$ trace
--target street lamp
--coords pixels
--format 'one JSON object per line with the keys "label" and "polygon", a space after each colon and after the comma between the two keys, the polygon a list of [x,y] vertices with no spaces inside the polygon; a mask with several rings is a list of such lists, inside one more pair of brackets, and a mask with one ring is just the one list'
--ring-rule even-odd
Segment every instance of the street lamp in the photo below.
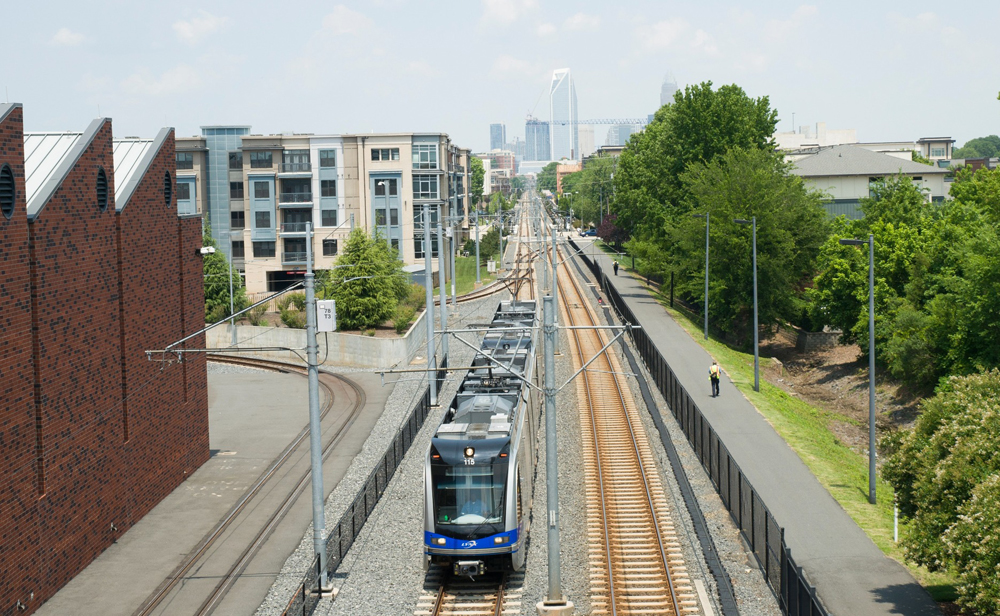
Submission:
{"label": "street lamp", "polygon": [[705,214],[692,214],[693,217],[705,219],[706,223],[705,248],[705,280],[704,303],[704,338],[708,341],[708,315],[709,293],[709,239],[710,213],[706,212]]}
{"label": "street lamp", "polygon": [[875,436],[875,358],[874,317],[874,237],[871,233],[868,240],[850,239],[840,239],[839,244],[844,245],[860,246],[867,244],[869,248],[869,385],[869,503],[876,504],[876,490],[875,475],[876,471]]}
{"label": "street lamp", "polygon": [[753,311],[754,315],[753,322],[754,354],[754,390],[759,392],[759,372],[758,307],[757,282],[757,266],[756,243],[756,219],[754,215],[750,221],[743,219],[734,219],[735,223],[743,225],[752,224],[753,233]]}

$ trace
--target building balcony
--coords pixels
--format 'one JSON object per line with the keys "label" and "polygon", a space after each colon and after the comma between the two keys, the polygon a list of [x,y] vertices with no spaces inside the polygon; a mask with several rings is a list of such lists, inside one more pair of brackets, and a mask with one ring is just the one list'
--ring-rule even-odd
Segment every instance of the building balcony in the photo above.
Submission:
{"label": "building balcony", "polygon": [[307,264],[307,251],[286,251],[288,250],[282,252],[282,264]]}
{"label": "building balcony", "polygon": [[312,192],[294,192],[292,193],[279,193],[279,203],[312,203]]}
{"label": "building balcony", "polygon": [[296,235],[298,234],[305,235],[307,231],[307,222],[289,222],[285,223],[282,223],[280,227],[280,232],[284,235]]}
{"label": "building balcony", "polygon": [[296,163],[281,163],[280,172],[283,173],[311,173],[311,163],[307,162],[298,162]]}

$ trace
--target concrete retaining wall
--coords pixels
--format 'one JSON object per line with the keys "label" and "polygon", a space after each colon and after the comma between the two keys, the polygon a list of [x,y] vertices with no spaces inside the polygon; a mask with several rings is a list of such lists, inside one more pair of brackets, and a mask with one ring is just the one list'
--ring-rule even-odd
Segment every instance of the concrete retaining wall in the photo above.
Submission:
{"label": "concrete retaining wall", "polygon": [[797,350],[806,352],[818,349],[831,348],[837,345],[842,332],[838,331],[822,332],[810,332],[799,330],[797,335],[796,346]]}
{"label": "concrete retaining wall", "polygon": [[[418,354],[423,355],[426,343],[425,311],[414,322],[405,336],[398,338],[378,338],[355,334],[335,332],[318,334],[318,358],[322,365],[364,367],[383,369],[407,366]],[[261,327],[237,325],[237,342],[239,347],[284,347],[303,350],[297,355],[289,351],[272,351],[246,354],[271,359],[300,361],[305,359],[306,334],[304,329]],[[221,325],[206,333],[207,348],[222,348],[231,346],[231,328],[227,325]]]}

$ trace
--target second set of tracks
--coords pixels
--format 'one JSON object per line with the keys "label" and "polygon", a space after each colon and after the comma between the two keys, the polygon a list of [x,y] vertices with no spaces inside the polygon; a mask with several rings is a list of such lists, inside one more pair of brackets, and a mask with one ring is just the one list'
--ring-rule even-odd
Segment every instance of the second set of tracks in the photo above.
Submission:
{"label": "second set of tracks", "polygon": [[[176,613],[205,615],[215,613],[252,561],[310,484],[308,425],[302,429],[215,526],[143,603],[133,616]],[[328,457],[352,425],[366,404],[366,394],[358,384],[342,376],[320,372],[319,384],[322,394],[321,420],[324,424],[323,443],[323,460]],[[287,373],[306,375],[304,366],[281,362],[226,356],[209,356],[210,361]],[[345,412],[335,419],[328,417],[339,390],[346,393]]]}

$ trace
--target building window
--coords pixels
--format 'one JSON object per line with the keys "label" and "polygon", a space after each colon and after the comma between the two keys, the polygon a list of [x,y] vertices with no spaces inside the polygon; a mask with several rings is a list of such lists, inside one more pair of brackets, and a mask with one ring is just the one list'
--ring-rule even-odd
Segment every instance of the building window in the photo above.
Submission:
{"label": "building window", "polygon": [[399,250],[399,239],[397,238],[393,238],[390,240],[390,244],[393,249],[398,252]]}
{"label": "building window", "polygon": [[176,152],[176,169],[193,169],[193,152]]}
{"label": "building window", "polygon": [[5,218],[11,219],[14,213],[16,185],[13,173],[9,165],[5,164],[0,165],[0,210]]}
{"label": "building window", "polygon": [[186,201],[191,199],[191,182],[179,182],[176,187],[176,193],[178,201]]}
{"label": "building window", "polygon": [[232,257],[241,259],[245,257],[245,248],[244,241],[232,241]]}
{"label": "building window", "polygon": [[383,227],[386,223],[386,210],[383,208],[377,208],[375,211],[375,224]]}
{"label": "building window", "polygon": [[944,158],[946,155],[946,149],[942,147],[940,148],[931,148],[931,157]]}
{"label": "building window", "polygon": [[241,229],[245,228],[245,211],[231,211],[230,214],[231,218],[230,225],[231,229]]}
{"label": "building window", "polygon": [[321,194],[322,197],[337,197],[337,184],[336,180],[320,180]]}
{"label": "building window", "polygon": [[165,172],[163,188],[164,197],[165,201],[165,205],[169,207],[171,205],[172,193],[172,182],[171,177],[169,172]]}
{"label": "building window", "polygon": [[393,178],[385,179],[376,180],[375,187],[375,196],[384,196],[387,194],[391,196],[396,196],[398,193],[398,180]]}
{"label": "building window", "polygon": [[429,175],[413,175],[413,199],[438,199],[438,180],[437,176]]}
{"label": "building window", "polygon": [[336,150],[322,150],[319,152],[320,162],[320,168],[336,168]]}
{"label": "building window", "polygon": [[383,148],[381,149],[372,149],[371,154],[371,161],[399,161],[399,148]]}
{"label": "building window", "polygon": [[250,156],[251,168],[272,168],[272,153],[269,151],[251,151]]}
{"label": "building window", "polygon": [[412,153],[412,169],[438,169],[438,153],[436,144],[418,144],[413,146]]}
{"label": "building window", "polygon": [[337,223],[338,215],[337,210],[321,210],[321,226],[330,227],[334,227],[338,226],[338,221]]}
{"label": "building window", "polygon": [[238,151],[228,152],[229,162],[229,166],[228,164],[230,170],[242,170],[243,164],[243,159],[242,152]]}
{"label": "building window", "polygon": [[255,181],[254,184],[254,198],[259,199],[265,199],[270,198],[270,183],[266,181]]}
{"label": "building window", "polygon": [[390,226],[399,226],[399,210],[395,208],[391,208],[389,211],[390,219]]}
{"label": "building window", "polygon": [[275,257],[275,241],[253,241],[253,253],[255,258]]}
{"label": "building window", "polygon": [[259,211],[254,213],[255,215],[255,227],[259,229],[271,228],[271,221],[270,212],[266,211]]}
{"label": "building window", "polygon": [[323,256],[336,256],[338,253],[338,249],[337,240],[333,239],[324,239],[322,243]]}
{"label": "building window", "polygon": [[237,182],[230,182],[230,199],[244,199],[244,184],[241,180]]}

